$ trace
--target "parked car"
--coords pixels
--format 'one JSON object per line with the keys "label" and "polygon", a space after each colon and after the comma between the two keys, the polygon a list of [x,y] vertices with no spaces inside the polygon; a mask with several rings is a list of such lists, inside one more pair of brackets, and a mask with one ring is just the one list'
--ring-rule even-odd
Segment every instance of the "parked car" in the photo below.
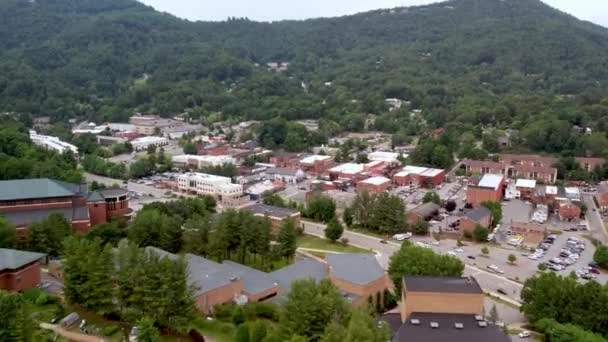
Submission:
{"label": "parked car", "polygon": [[525,331],[525,330],[521,332],[518,335],[518,337],[524,339],[522,338],[527,338],[531,337],[531,333],[529,331]]}
{"label": "parked car", "polygon": [[474,260],[476,259],[476,257],[472,255],[468,255],[467,258]]}
{"label": "parked car", "polygon": [[596,268],[590,268],[589,272],[595,274],[600,274],[600,271]]}
{"label": "parked car", "polygon": [[410,232],[406,232],[408,233],[396,234],[393,237],[394,240],[401,241],[408,239],[412,237],[412,233]]}

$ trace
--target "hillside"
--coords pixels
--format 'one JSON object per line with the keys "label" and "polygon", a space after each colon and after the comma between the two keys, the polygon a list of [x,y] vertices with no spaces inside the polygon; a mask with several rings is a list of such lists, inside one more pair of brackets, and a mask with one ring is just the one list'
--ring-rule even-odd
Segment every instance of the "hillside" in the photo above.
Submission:
{"label": "hillside", "polygon": [[[390,131],[400,119],[386,115],[385,97],[398,97],[412,102],[412,108],[424,108],[427,121],[433,126],[442,126],[454,120],[473,125],[523,126],[532,119],[558,117],[573,124],[588,124],[603,131],[603,111],[590,112],[583,106],[599,103],[608,83],[608,30],[559,12],[537,0],[456,0],[425,6],[375,11],[337,18],[260,23],[242,19],[223,22],[189,22],[161,13],[132,0],[5,0],[0,5],[0,110],[23,112],[60,118],[82,116],[97,120],[115,120],[125,118],[135,110],[155,112],[167,115],[188,110],[194,117],[222,111],[222,118],[237,117],[264,119],[280,116],[290,119],[322,117],[337,122],[338,127],[360,129],[363,114],[382,114]],[[278,74],[266,70],[266,62],[291,62],[288,72]],[[556,104],[556,95],[576,95],[566,100]]]}

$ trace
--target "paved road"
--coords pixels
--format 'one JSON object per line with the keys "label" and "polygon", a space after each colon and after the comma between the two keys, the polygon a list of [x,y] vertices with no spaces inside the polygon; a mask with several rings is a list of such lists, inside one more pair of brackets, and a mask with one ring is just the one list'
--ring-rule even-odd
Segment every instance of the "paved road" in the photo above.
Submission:
{"label": "paved road", "polygon": [[[127,188],[129,191],[133,191],[147,195],[151,194],[155,197],[162,197],[167,190],[159,189],[152,186],[132,182],[127,183]],[[107,186],[111,186],[117,184],[124,188],[125,185],[122,180],[114,179],[100,176],[88,173],[85,173],[85,178],[87,182],[95,181],[99,183]]]}
{"label": "paved road", "polygon": [[586,216],[589,223],[589,227],[592,234],[595,238],[605,243],[608,243],[608,233],[605,228],[603,220],[601,216],[598,211],[594,201],[592,195],[588,194],[583,195],[583,199],[588,209]]}
{"label": "paved road", "polygon": [[[487,271],[470,264],[466,258],[467,253],[462,253],[459,257],[465,264],[465,268],[464,275],[468,276],[471,275],[475,277],[485,291],[494,293],[499,289],[505,291],[508,296],[507,300],[514,302],[519,302],[520,292],[523,286],[519,283],[502,276]],[[350,244],[363,248],[375,250],[379,262],[384,269],[388,269],[390,257],[400,248],[400,244],[390,241],[386,244],[380,243],[380,239],[352,231],[346,230],[342,236],[348,239]],[[306,221],[302,221],[304,229],[307,234],[324,237],[324,233],[325,225]],[[442,245],[433,248],[436,252],[445,253],[456,245],[454,241],[441,241]]]}

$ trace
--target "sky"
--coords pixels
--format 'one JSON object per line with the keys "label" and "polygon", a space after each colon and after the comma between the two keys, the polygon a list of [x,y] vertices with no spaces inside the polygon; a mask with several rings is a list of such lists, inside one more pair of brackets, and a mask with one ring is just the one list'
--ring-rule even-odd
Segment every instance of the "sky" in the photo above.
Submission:
{"label": "sky", "polygon": [[[142,2],[160,11],[167,12],[182,18],[193,20],[216,21],[225,20],[229,17],[247,17],[252,20],[263,21],[272,21],[288,19],[303,19],[319,17],[328,17],[352,14],[375,9],[428,4],[438,0],[299,0],[295,1],[277,0],[139,0]],[[590,21],[608,28],[608,0],[541,0],[548,4],[581,19]]]}

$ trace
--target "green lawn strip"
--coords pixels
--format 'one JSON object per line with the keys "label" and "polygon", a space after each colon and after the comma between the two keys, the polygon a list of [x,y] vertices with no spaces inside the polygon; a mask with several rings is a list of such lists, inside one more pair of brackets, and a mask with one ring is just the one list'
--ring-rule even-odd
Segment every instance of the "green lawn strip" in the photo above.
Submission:
{"label": "green lawn strip", "polygon": [[333,252],[350,253],[371,253],[370,250],[357,247],[350,245],[346,245],[340,242],[333,243],[329,240],[309,235],[304,235],[298,238],[298,247],[322,250]]}

